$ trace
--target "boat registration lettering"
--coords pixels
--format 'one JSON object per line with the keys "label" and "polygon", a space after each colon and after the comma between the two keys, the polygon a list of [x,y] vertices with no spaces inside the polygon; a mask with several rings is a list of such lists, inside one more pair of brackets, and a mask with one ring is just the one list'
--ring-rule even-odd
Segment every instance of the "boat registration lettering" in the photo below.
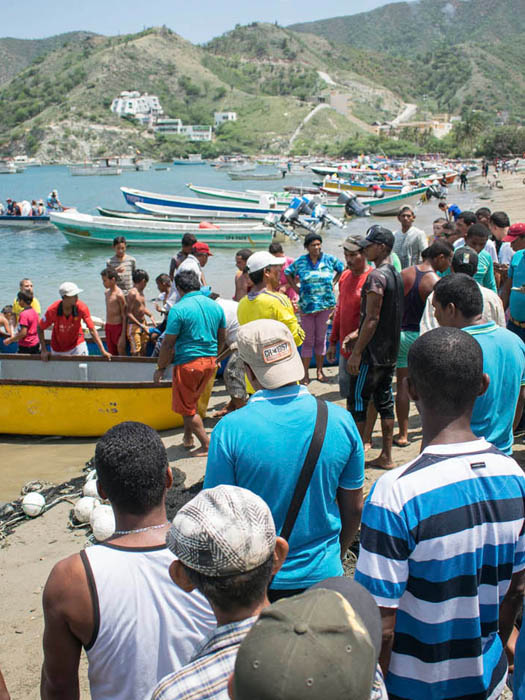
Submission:
{"label": "boat registration lettering", "polygon": [[289,342],[285,341],[264,346],[262,351],[263,353],[263,359],[266,364],[269,364],[280,361],[289,357],[292,355],[292,348]]}

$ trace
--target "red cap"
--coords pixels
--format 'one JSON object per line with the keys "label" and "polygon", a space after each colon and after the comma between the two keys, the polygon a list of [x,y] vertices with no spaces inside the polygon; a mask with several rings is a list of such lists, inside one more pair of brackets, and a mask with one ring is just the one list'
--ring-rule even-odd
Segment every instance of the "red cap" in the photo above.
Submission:
{"label": "red cap", "polygon": [[212,254],[208,245],[204,242],[197,241],[193,246],[192,249],[193,253],[206,254],[211,256]]}
{"label": "red cap", "polygon": [[520,236],[525,236],[525,223],[515,223],[510,226],[508,230],[507,235],[502,240],[506,242],[511,242]]}

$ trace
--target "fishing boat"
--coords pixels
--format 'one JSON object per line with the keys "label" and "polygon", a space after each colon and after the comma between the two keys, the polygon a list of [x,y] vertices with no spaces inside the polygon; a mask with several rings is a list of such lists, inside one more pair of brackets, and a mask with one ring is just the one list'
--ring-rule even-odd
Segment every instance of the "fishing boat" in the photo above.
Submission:
{"label": "fishing boat", "polygon": [[94,164],[86,164],[84,165],[75,165],[69,166],[69,171],[72,176],[119,176],[122,172],[122,168],[115,166],[102,166]]}
{"label": "fishing boat", "polygon": [[23,171],[23,167],[20,171],[17,167],[13,161],[0,161],[0,174],[15,174]]}
{"label": "fishing boat", "polygon": [[49,215],[35,216],[18,216],[0,215],[0,228],[5,227],[15,227],[27,229],[36,228],[43,228],[52,226]]}
{"label": "fishing boat", "polygon": [[[169,430],[183,425],[182,415],[172,412],[171,403],[172,396],[171,383],[167,376],[158,385],[152,381],[157,359],[123,357],[115,358],[109,363],[105,358],[92,356],[78,357],[51,357],[50,362],[43,362],[39,356],[0,354],[0,421],[2,432],[10,434],[53,435],[84,437],[97,437],[122,421],[140,421],[157,430]],[[213,377],[208,383],[198,402],[198,413],[204,417],[213,386]]]}
{"label": "fishing boat", "polygon": [[125,236],[128,245],[144,247],[175,247],[180,245],[184,234],[190,232],[196,234],[199,240],[213,247],[268,246],[274,238],[273,229],[258,223],[241,223],[218,225],[207,222],[195,223],[178,223],[160,220],[135,220],[93,216],[88,214],[81,213],[74,209],[70,209],[66,212],[49,214],[51,221],[61,232],[69,242],[111,245],[115,236]]}
{"label": "fishing boat", "polygon": [[258,181],[262,181],[279,180],[283,178],[283,172],[271,172],[267,173],[247,172],[228,171],[227,173],[230,178],[235,181],[246,180]]}
{"label": "fishing boat", "polygon": [[174,159],[173,165],[205,165],[206,161],[202,159],[202,154],[189,154],[186,158]]}
{"label": "fishing boat", "polygon": [[157,221],[161,220],[182,223],[191,223],[199,225],[204,220],[215,223],[222,224],[233,223],[237,224],[241,221],[261,222],[262,218],[255,216],[251,217],[245,216],[244,217],[234,216],[218,212],[216,216],[212,216],[208,215],[199,217],[187,212],[183,211],[179,214],[172,213],[179,210],[170,207],[168,214],[139,212],[126,210],[115,210],[101,207],[97,207],[99,214],[104,217],[130,219],[145,221]]}

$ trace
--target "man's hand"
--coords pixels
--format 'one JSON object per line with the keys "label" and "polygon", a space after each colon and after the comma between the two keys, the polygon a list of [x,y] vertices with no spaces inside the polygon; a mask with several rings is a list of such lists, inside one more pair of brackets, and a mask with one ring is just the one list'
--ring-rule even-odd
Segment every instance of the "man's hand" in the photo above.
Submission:
{"label": "man's hand", "polygon": [[4,345],[10,345],[13,341],[13,339],[12,338],[8,338],[4,340],[3,341]]}
{"label": "man's hand", "polygon": [[165,370],[163,369],[156,369],[154,373],[153,378],[154,383],[159,384],[163,379]]}
{"label": "man's hand", "polygon": [[45,362],[49,361],[50,357],[50,352],[46,349],[42,349],[40,355],[41,356],[41,360]]}
{"label": "man's hand", "polygon": [[105,350],[103,350],[102,353],[102,355],[106,360],[111,361],[112,357],[111,353]]}
{"label": "man's hand", "polygon": [[326,355],[327,360],[331,363],[335,362],[336,356],[336,352],[337,348],[336,344],[330,344],[327,350]]}
{"label": "man's hand", "polygon": [[350,356],[347,361],[347,369],[350,375],[358,376],[359,372],[361,361],[361,354],[353,352]]}
{"label": "man's hand", "polygon": [[358,337],[359,332],[357,328],[356,330],[348,334],[343,340],[342,344],[343,348],[346,352],[351,353],[354,344]]}

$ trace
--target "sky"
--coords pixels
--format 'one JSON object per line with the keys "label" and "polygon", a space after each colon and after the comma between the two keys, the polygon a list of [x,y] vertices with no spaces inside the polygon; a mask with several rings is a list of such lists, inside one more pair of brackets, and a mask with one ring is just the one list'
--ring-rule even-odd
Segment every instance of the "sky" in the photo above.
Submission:
{"label": "sky", "polygon": [[282,26],[296,23],[347,15],[370,10],[389,3],[393,0],[288,0],[268,0],[261,2],[246,0],[200,0],[194,4],[187,0],[94,0],[22,0],[17,2],[1,0],[0,37],[8,37],[32,39],[43,38],[70,31],[83,30],[108,35],[135,33],[147,27],[165,25],[192,43],[203,43],[234,28],[236,24],[244,25],[255,21],[266,22],[277,22]]}

